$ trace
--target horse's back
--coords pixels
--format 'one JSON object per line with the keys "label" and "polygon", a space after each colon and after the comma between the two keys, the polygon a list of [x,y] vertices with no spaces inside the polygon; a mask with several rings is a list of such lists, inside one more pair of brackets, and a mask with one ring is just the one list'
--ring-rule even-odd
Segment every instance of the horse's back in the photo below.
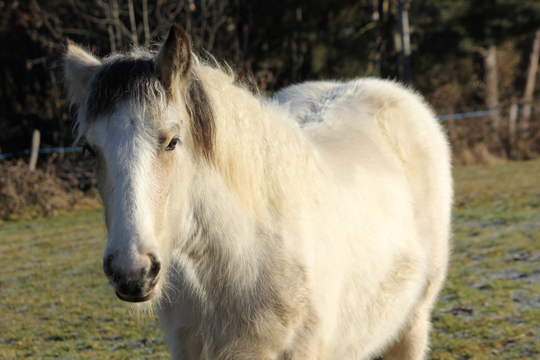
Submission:
{"label": "horse's back", "polygon": [[425,233],[426,241],[423,245],[430,249],[436,239],[447,242],[450,229],[450,216],[452,197],[451,162],[448,142],[441,127],[433,113],[420,96],[394,82],[368,78],[343,83],[337,82],[310,82],[290,87],[275,95],[274,100],[286,107],[289,113],[300,125],[304,133],[313,143],[334,173],[345,181],[350,180],[365,188],[362,183],[370,180],[383,186],[385,178],[398,186],[397,191],[410,192],[411,200],[421,209],[415,209],[418,219],[420,231]]}
{"label": "horse's back", "polygon": [[447,219],[444,232],[448,232],[450,209],[452,198],[452,184],[450,166],[450,152],[448,142],[433,113],[420,96],[394,82],[368,78],[343,83],[337,82],[310,82],[289,87],[275,95],[273,100],[285,107],[289,113],[299,124],[306,135],[329,161],[329,165],[339,172],[350,175],[352,168],[362,168],[377,172],[404,170],[415,197],[422,197],[427,203],[436,194],[438,199],[436,207],[444,211],[443,218]]}

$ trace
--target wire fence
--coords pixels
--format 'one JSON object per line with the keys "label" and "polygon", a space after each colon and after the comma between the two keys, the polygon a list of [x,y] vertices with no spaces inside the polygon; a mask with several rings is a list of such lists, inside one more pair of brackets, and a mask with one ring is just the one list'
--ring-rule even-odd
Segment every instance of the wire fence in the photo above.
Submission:
{"label": "wire fence", "polygon": [[[37,152],[42,153],[48,154],[55,153],[60,153],[81,152],[83,148],[84,147],[69,147],[65,148],[42,148]],[[27,149],[23,150],[0,154],[0,159],[4,159],[16,156],[27,155],[31,153],[31,149]]]}
{"label": "wire fence", "polygon": [[473,118],[489,116],[493,115],[497,113],[497,110],[482,110],[484,111],[479,111],[462,113],[445,115],[438,116],[439,121],[445,121],[453,119],[453,120],[469,118]]}
{"label": "wire fence", "polygon": [[[473,118],[484,117],[494,115],[501,112],[499,110],[483,110],[479,111],[460,113],[454,114],[442,115],[438,116],[438,120],[442,121],[463,119],[468,118]],[[532,108],[528,110],[524,109],[519,109],[517,113],[519,114],[523,114],[527,113],[531,114],[533,112]]]}

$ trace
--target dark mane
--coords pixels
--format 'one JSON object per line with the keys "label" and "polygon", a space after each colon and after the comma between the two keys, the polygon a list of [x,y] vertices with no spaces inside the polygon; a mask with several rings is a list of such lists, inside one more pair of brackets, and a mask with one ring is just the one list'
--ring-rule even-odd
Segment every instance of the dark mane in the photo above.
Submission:
{"label": "dark mane", "polygon": [[213,158],[213,140],[215,123],[214,120],[214,114],[209,97],[202,83],[197,79],[192,76],[192,79],[189,85],[187,95],[187,104],[191,119],[190,123],[194,146],[204,158],[210,162]]}
{"label": "dark mane", "polygon": [[164,94],[164,89],[154,69],[154,62],[152,53],[140,52],[135,54],[114,54],[104,59],[97,73],[93,76],[89,86],[89,90],[86,103],[86,114],[89,119],[95,119],[100,116],[112,114],[117,108],[119,102],[126,99],[135,100],[138,104],[152,107],[152,104],[159,95],[160,92]]}
{"label": "dark mane", "polygon": [[[114,54],[104,59],[99,69],[94,75],[89,84],[86,102],[86,121],[93,121],[101,116],[109,116],[117,110],[119,102],[126,100],[134,101],[143,107],[150,110],[163,108],[168,101],[165,89],[155,69],[154,54],[138,50],[130,54]],[[214,114],[208,94],[204,86],[192,70],[188,84],[188,90],[186,94],[186,102],[190,117],[190,126],[195,148],[205,159],[210,161],[213,157]]]}

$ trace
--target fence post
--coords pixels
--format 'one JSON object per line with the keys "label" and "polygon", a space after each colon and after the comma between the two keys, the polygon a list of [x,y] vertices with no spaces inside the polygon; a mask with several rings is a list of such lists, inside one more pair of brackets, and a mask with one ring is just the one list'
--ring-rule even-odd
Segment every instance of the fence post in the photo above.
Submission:
{"label": "fence post", "polygon": [[33,133],[31,150],[31,154],[28,168],[31,173],[35,170],[37,162],[38,154],[40,143],[40,134],[39,130],[35,129]]}
{"label": "fence post", "polygon": [[532,99],[527,99],[523,100],[523,113],[522,111],[523,116],[520,118],[519,125],[519,137],[522,139],[527,139],[529,136],[530,119],[532,112]]}
{"label": "fence post", "polygon": [[515,158],[516,152],[516,146],[517,142],[516,135],[516,124],[518,116],[518,105],[516,99],[513,99],[510,107],[509,114],[508,128],[509,134],[508,133],[509,139],[509,152],[510,158]]}
{"label": "fence post", "polygon": [[453,107],[449,107],[448,112],[448,125],[450,140],[454,147],[457,148],[457,136],[454,122],[454,109]]}
{"label": "fence post", "polygon": [[531,113],[532,101],[534,90],[537,73],[539,57],[540,53],[540,29],[538,29],[535,34],[535,38],[533,42],[533,46],[532,50],[530,54],[529,64],[527,72],[527,76],[526,85],[523,98],[523,116],[521,119],[521,129],[526,137],[529,126],[529,124]]}

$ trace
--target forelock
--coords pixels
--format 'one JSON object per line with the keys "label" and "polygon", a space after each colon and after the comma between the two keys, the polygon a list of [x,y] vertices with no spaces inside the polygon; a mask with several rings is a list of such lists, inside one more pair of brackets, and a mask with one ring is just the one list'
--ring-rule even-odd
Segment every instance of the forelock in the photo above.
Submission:
{"label": "forelock", "polygon": [[[98,118],[111,116],[123,101],[130,102],[157,119],[161,118],[164,113],[168,103],[168,96],[155,68],[155,54],[139,48],[127,53],[115,53],[103,59],[102,64],[90,80],[86,100],[79,112],[75,128],[77,132],[77,142],[83,137],[85,132],[89,130]],[[195,147],[205,160],[211,162],[213,157],[214,125],[214,112],[210,97],[205,87],[194,71],[192,70],[187,86],[185,97],[187,109],[190,115],[191,131]],[[198,64],[199,60],[194,56],[194,61]]]}
{"label": "forelock", "polygon": [[128,53],[115,53],[103,59],[102,64],[92,78],[89,84],[85,107],[85,116],[87,121],[92,121],[101,116],[111,115],[117,109],[120,102],[129,101],[149,111],[163,109],[166,105],[167,99],[165,90],[155,70],[154,55],[150,52],[139,49],[135,49]]}

